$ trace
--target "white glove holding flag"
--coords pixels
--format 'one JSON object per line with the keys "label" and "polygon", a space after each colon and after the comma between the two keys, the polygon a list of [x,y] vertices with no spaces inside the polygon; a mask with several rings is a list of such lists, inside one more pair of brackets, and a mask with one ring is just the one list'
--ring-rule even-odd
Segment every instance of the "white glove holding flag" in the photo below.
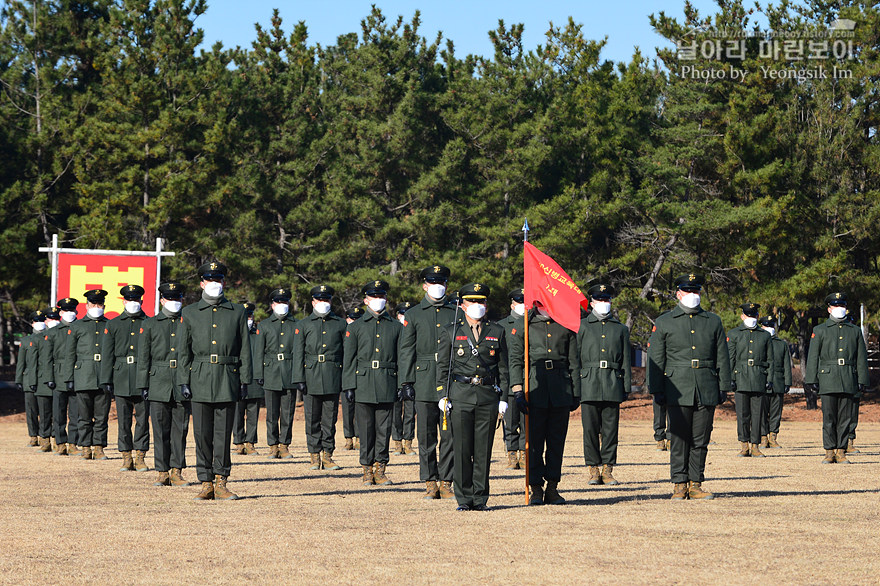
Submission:
{"label": "white glove holding flag", "polygon": [[503,416],[508,408],[508,403],[504,401],[499,401],[499,405],[498,408],[499,414]]}
{"label": "white glove holding flag", "polygon": [[451,410],[452,406],[451,402],[446,398],[445,397],[439,401],[438,404],[438,408],[442,411],[448,412]]}

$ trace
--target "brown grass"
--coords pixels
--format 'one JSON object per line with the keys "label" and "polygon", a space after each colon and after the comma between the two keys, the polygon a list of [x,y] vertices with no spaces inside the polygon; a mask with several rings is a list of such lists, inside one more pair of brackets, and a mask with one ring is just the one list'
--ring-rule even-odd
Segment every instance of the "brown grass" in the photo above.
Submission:
{"label": "brown grass", "polygon": [[[861,424],[858,443],[863,453],[853,457],[854,465],[821,465],[821,425],[813,422],[785,422],[779,439],[784,448],[763,459],[738,459],[734,422],[718,421],[707,467],[706,487],[719,495],[715,501],[669,502],[668,453],[655,451],[649,420],[622,422],[617,487],[588,487],[582,456],[580,422],[571,421],[561,488],[570,504],[562,507],[523,507],[522,473],[503,470],[504,448],[498,430],[493,467],[491,513],[457,513],[453,501],[423,501],[416,456],[393,456],[388,474],[396,484],[387,488],[361,488],[356,452],[337,451],[336,460],[345,468],[337,472],[309,472],[302,423],[295,424],[294,461],[268,461],[261,456],[235,456],[230,487],[244,498],[236,502],[193,502],[198,488],[152,487],[155,473],[117,472],[121,459],[114,446],[108,448],[109,461],[97,462],[45,454],[26,446],[24,423],[0,423],[0,517],[2,524],[0,584],[270,583],[633,583],[834,584],[876,583],[880,568],[876,554],[880,423]],[[187,458],[194,465],[193,438]],[[194,468],[184,474],[195,481]]]}

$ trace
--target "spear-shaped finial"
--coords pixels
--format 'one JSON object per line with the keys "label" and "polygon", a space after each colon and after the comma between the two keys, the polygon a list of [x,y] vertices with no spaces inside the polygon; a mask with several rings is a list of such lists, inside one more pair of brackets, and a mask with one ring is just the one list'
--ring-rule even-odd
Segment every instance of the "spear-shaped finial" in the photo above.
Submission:
{"label": "spear-shaped finial", "polygon": [[522,230],[524,234],[524,242],[528,241],[528,234],[530,229],[526,218],[523,225]]}

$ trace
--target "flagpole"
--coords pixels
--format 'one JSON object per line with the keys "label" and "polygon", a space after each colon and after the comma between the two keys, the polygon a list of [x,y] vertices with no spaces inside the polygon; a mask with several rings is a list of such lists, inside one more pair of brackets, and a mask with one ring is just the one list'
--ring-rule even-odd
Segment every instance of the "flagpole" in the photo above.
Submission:
{"label": "flagpole", "polygon": [[[527,405],[529,396],[529,311],[530,307],[525,307],[524,316],[524,394]],[[523,429],[525,437],[525,504],[529,505],[529,492],[530,478],[529,473],[530,463],[529,453],[530,449],[529,430],[529,416],[527,412],[524,416]],[[529,226],[526,218],[522,230],[524,235],[523,242],[528,242]],[[525,277],[525,257],[524,259],[524,279]]]}

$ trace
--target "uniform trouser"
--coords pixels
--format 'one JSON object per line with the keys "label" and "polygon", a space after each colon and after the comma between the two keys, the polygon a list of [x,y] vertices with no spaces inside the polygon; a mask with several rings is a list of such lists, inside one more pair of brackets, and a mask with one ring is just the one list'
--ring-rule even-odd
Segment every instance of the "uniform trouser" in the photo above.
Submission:
{"label": "uniform trouser", "polygon": [[854,396],[842,393],[820,394],[823,417],[823,449],[846,449],[851,426]]}
{"label": "uniform trouser", "polygon": [[558,407],[542,408],[530,406],[528,415],[529,447],[529,482],[534,485],[543,484],[543,480],[560,481],[564,449],[568,428],[570,411],[569,407]]}
{"label": "uniform trouser", "polygon": [[657,441],[669,439],[667,423],[667,406],[652,402],[653,410],[653,420],[654,440]]}
{"label": "uniform trouser", "polygon": [[763,421],[764,393],[744,392],[735,392],[735,403],[737,419],[737,425],[738,441],[756,444],[760,443],[761,433],[761,422]]}
{"label": "uniform trouser", "polygon": [[355,416],[355,408],[354,404],[346,400],[342,400],[342,409],[343,431],[345,438],[351,438],[358,437]]}
{"label": "uniform trouser", "polygon": [[414,401],[396,401],[393,408],[392,423],[392,441],[413,440],[415,436],[415,418]]}
{"label": "uniform trouser", "polygon": [[78,403],[78,417],[79,445],[87,447],[94,446],[106,447],[110,396],[103,389],[76,391]]}
{"label": "uniform trouser", "polygon": [[773,393],[764,396],[764,417],[762,418],[761,435],[765,436],[771,433],[778,433],[780,428],[783,404],[783,400],[784,394],[778,393]]}
{"label": "uniform trouser", "polygon": [[290,446],[292,438],[292,428],[295,409],[295,393],[291,390],[271,390],[265,389],[267,443],[271,446],[281,444]]}
{"label": "uniform trouser", "polygon": [[497,402],[487,405],[469,405],[458,402],[449,413],[455,432],[453,437],[454,451],[454,491],[457,502],[461,505],[476,506],[485,505],[489,496],[489,475],[492,449],[498,412]]}
{"label": "uniform trouser", "polygon": [[38,426],[39,437],[44,438],[50,438],[53,434],[53,398],[50,396],[36,396],[39,415],[39,428]]}
{"label": "uniform trouser", "polygon": [[860,404],[860,398],[856,398],[854,397],[852,401],[852,412],[850,426],[850,430],[848,436],[848,440],[855,440],[856,436],[856,429],[858,424]]}
{"label": "uniform trouser", "polygon": [[583,443],[585,464],[589,466],[610,465],[616,465],[618,442],[620,404],[616,402],[600,401],[587,401],[581,403],[581,414],[583,430]]}
{"label": "uniform trouser", "polygon": [[335,437],[338,412],[339,394],[317,395],[307,394],[304,398],[304,410],[307,446],[308,452],[312,454],[324,451],[331,453],[335,450]]}
{"label": "uniform trouser", "polygon": [[355,414],[360,440],[360,465],[369,466],[376,462],[387,464],[389,460],[389,444],[391,432],[391,418],[393,410],[393,403],[385,403],[371,404],[357,402],[355,406]]}
{"label": "uniform trouser", "polygon": [[235,402],[206,403],[191,401],[194,434],[196,446],[197,475],[200,482],[209,482],[213,480],[215,475],[228,477],[231,470],[231,434],[235,411]]}
{"label": "uniform trouser", "polygon": [[505,446],[508,452],[525,450],[525,435],[523,427],[524,422],[524,418],[517,407],[511,393],[508,403],[508,408],[503,417]]}
{"label": "uniform trouser", "polygon": [[53,416],[56,444],[60,445],[68,443],[78,445],[78,401],[74,392],[60,391],[56,389],[53,393]]}
{"label": "uniform trouser", "polygon": [[[453,475],[454,449],[451,418],[447,415],[447,430],[442,429],[443,413],[438,407],[436,402],[416,400],[414,406],[416,414],[416,424],[419,453],[419,472],[421,481],[453,481]],[[439,459],[438,456],[438,436],[439,438]]]}
{"label": "uniform trouser", "polygon": [[28,432],[28,437],[37,437],[39,433],[39,408],[37,399],[34,392],[26,391],[24,394],[25,412]]}
{"label": "uniform trouser", "polygon": [[700,482],[704,481],[704,472],[713,423],[715,406],[691,406],[669,405],[668,410],[670,442],[670,465],[671,479],[672,483]]}
{"label": "uniform trouser", "polygon": [[256,444],[258,440],[258,422],[260,406],[262,399],[258,398],[251,399],[249,398],[236,402],[234,423],[233,424],[233,444],[240,445],[246,443]]}
{"label": "uniform trouser", "polygon": [[[118,451],[125,452],[136,450],[147,452],[150,444],[149,415],[150,408],[149,401],[144,401],[141,396],[116,396],[118,423]],[[134,418],[134,433],[132,433],[132,422]]]}
{"label": "uniform trouser", "polygon": [[191,401],[176,401],[172,399],[166,402],[154,401],[149,401],[150,415],[152,423],[154,442],[154,468],[160,472],[168,472],[171,468],[180,469],[186,468],[185,452],[191,412]]}

